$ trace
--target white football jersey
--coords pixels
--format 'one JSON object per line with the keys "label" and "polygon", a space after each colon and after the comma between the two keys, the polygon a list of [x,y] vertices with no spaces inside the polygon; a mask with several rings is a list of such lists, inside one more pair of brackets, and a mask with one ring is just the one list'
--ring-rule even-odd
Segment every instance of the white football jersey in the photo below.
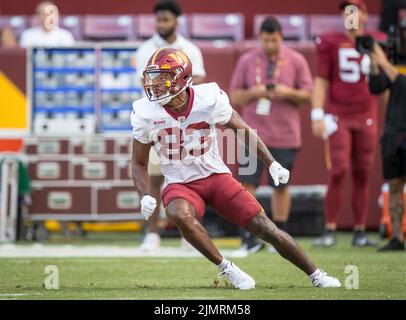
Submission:
{"label": "white football jersey", "polygon": [[189,87],[190,98],[184,113],[179,115],[169,108],[154,102],[150,102],[146,97],[133,102],[133,110],[131,116],[131,122],[133,129],[133,138],[144,144],[152,143],[160,158],[161,171],[165,178],[164,187],[172,183],[185,183],[207,177],[214,173],[231,173],[220,156],[218,145],[216,124],[225,125],[230,119],[233,111],[227,95],[215,82]]}

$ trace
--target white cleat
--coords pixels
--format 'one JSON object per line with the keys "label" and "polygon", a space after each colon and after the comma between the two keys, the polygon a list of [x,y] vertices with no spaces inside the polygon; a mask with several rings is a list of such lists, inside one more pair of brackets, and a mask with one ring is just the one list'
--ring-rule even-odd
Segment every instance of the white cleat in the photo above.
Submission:
{"label": "white cleat", "polygon": [[313,279],[312,283],[315,287],[322,288],[340,288],[341,286],[341,284],[339,280],[333,277],[327,275],[327,273],[323,271],[321,271],[321,273]]}
{"label": "white cleat", "polygon": [[160,244],[161,240],[159,234],[155,233],[147,233],[141,245],[140,244],[139,250],[145,252],[151,252],[156,251],[160,249]]}
{"label": "white cleat", "polygon": [[231,256],[231,257],[236,258],[244,258],[248,256],[249,254],[249,252],[246,245],[242,245],[239,249],[232,251]]}
{"label": "white cleat", "polygon": [[225,278],[236,288],[242,290],[248,290],[255,289],[255,282],[253,278],[246,273],[244,272],[238,267],[232,263],[230,263],[220,272],[220,276],[224,277]]}

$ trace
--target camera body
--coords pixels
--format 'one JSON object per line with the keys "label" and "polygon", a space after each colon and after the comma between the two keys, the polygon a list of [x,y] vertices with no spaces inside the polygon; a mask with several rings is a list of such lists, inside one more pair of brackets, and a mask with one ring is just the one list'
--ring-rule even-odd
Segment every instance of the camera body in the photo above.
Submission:
{"label": "camera body", "polygon": [[375,41],[371,36],[359,36],[357,37],[356,38],[356,50],[361,53],[364,54],[369,54],[373,52],[374,51],[374,47]]}
{"label": "camera body", "polygon": [[400,25],[400,26],[391,25],[389,29],[388,38],[386,42],[378,42],[374,40],[371,36],[362,36],[356,37],[356,50],[363,54],[368,54],[373,52],[373,47],[376,42],[386,51],[389,61],[394,64],[401,65],[406,65],[406,22],[404,26]]}
{"label": "camera body", "polygon": [[389,60],[394,64],[401,65],[406,65],[406,25],[401,24],[400,26],[391,25],[389,28],[387,46],[387,51]]}

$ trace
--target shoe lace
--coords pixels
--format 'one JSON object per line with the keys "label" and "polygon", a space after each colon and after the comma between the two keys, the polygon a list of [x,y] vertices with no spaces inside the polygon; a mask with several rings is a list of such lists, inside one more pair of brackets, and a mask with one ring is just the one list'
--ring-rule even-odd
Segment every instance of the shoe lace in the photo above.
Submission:
{"label": "shoe lace", "polygon": [[327,272],[323,271],[325,270],[319,269],[320,273],[320,274],[315,277],[312,282],[314,283],[318,281],[319,279],[320,281],[320,278],[327,276]]}
{"label": "shoe lace", "polygon": [[233,264],[231,262],[231,264],[225,267],[219,274],[221,277],[225,277],[229,276],[232,280],[236,280],[238,276],[239,270],[239,268]]}
{"label": "shoe lace", "polygon": [[231,262],[230,264],[225,266],[223,269],[223,270],[220,271],[219,275],[221,276],[225,276],[230,274],[232,270],[231,270],[230,266],[234,266]]}

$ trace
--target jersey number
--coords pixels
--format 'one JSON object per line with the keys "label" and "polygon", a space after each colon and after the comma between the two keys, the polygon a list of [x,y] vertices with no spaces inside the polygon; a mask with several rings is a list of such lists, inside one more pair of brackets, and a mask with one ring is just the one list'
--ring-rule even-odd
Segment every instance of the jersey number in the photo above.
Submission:
{"label": "jersey number", "polygon": [[188,125],[184,131],[178,127],[172,128],[161,129],[158,134],[157,138],[162,147],[161,148],[161,154],[171,160],[180,160],[184,159],[189,155],[196,157],[200,156],[206,153],[211,148],[212,139],[210,136],[210,125],[205,122],[201,122]]}
{"label": "jersey number", "polygon": [[361,74],[368,75],[371,61],[369,55],[364,55],[360,63],[358,60],[361,56],[361,54],[353,48],[340,48],[339,51],[339,71],[340,79],[344,82],[351,83],[355,83],[359,82],[361,78]]}

